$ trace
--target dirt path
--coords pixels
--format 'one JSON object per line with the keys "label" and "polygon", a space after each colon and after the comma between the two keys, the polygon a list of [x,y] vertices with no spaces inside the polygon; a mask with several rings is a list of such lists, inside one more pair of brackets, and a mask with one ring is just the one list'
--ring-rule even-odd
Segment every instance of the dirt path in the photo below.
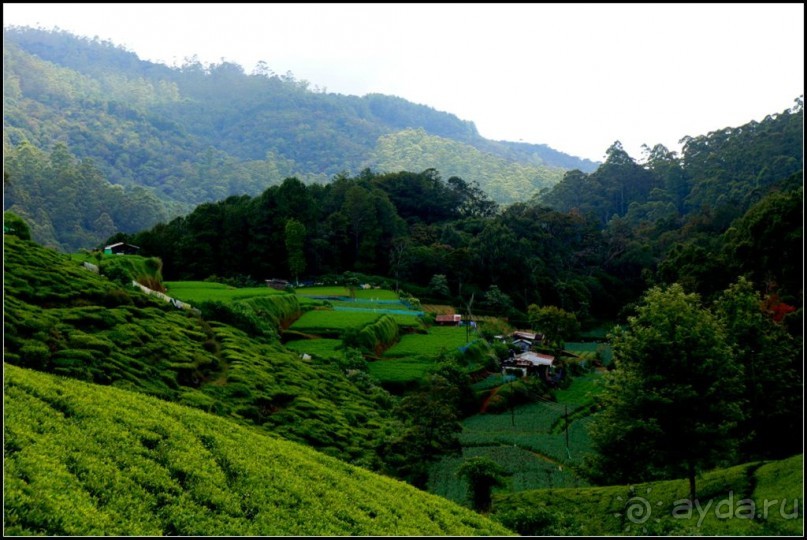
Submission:
{"label": "dirt path", "polygon": [[540,453],[533,450],[525,449],[526,450],[540,459],[558,466],[560,471],[564,470],[563,469],[563,463],[555,459]]}
{"label": "dirt path", "polygon": [[493,389],[483,402],[479,412],[484,414],[487,410],[488,404],[491,399],[495,396],[501,387],[502,386],[497,386],[497,387]]}

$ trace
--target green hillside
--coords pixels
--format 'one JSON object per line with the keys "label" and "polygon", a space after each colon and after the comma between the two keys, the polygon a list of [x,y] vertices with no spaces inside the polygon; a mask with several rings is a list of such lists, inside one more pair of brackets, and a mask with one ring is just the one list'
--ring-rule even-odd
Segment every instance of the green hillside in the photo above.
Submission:
{"label": "green hillside", "polygon": [[236,310],[200,304],[209,317],[204,318],[85,269],[71,257],[10,235],[4,235],[4,360],[11,364],[132,390],[203,409],[318,448],[333,455],[372,468],[379,468],[378,448],[396,426],[386,409],[377,404],[389,401],[387,393],[364,378],[348,378],[339,367],[325,361],[306,360],[277,342],[272,310],[279,319],[297,303],[294,295],[280,294],[242,300]]}
{"label": "green hillside", "polygon": [[532,490],[494,496],[494,516],[523,535],[565,535],[600,536],[622,535],[725,536],[749,535],[758,536],[803,536],[804,509],[803,454],[779,461],[750,463],[704,473],[699,480],[700,489],[698,503],[692,507],[687,505],[688,484],[686,479],[645,483],[627,486],[591,487]]}
{"label": "green hillside", "polygon": [[317,452],[203,412],[123,390],[89,384],[4,364],[4,511],[4,535],[165,535],[236,536],[262,535],[335,536],[365,535],[461,536],[510,534],[506,528],[468,509],[395,480],[375,474]]}
{"label": "green hillside", "polygon": [[558,167],[547,167],[542,164],[518,162],[501,157],[488,155],[474,147],[446,138],[431,135],[422,129],[409,129],[379,137],[368,164],[373,170],[394,172],[401,171],[419,171],[434,167],[446,178],[457,176],[464,179],[486,179],[483,189],[493,200],[502,203],[510,203],[527,200],[544,188],[550,188],[562,180],[565,170]]}

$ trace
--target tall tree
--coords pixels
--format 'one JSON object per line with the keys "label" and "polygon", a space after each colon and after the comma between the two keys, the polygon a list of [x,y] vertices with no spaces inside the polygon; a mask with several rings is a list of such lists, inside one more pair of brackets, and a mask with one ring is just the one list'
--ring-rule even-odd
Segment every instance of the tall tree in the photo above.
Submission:
{"label": "tall tree", "polygon": [[474,181],[469,184],[459,177],[453,176],[447,180],[450,191],[451,189],[458,201],[458,212],[461,217],[491,217],[496,214],[498,207],[497,203],[491,199],[481,188],[478,182]]}
{"label": "tall tree", "polygon": [[299,275],[306,269],[306,263],[304,249],[306,233],[306,229],[304,225],[295,219],[289,219],[286,224],[285,229],[285,245],[287,254],[289,270],[294,278],[295,282],[299,282]]}
{"label": "tall tree", "polygon": [[742,366],[736,362],[722,326],[714,316],[700,306],[700,296],[686,293],[680,285],[675,284],[666,289],[654,287],[645,294],[636,316],[629,318],[627,328],[617,327],[612,339],[616,369],[607,376],[602,411],[595,417],[591,430],[592,440],[598,455],[590,462],[592,477],[614,483],[638,482],[675,475],[686,476],[689,480],[691,503],[697,501],[696,478],[698,471],[732,461],[738,447],[735,428],[741,419]]}
{"label": "tall tree", "polygon": [[445,274],[434,274],[429,283],[429,291],[437,298],[444,299],[450,296],[450,291],[447,278]]}
{"label": "tall tree", "polygon": [[743,460],[770,459],[780,459],[800,452],[802,447],[803,407],[803,340],[796,340],[790,335],[782,324],[763,311],[763,300],[750,281],[741,278],[721,295],[715,305],[715,312],[726,328],[729,341],[739,361],[744,366],[744,379],[745,417],[739,427]]}
{"label": "tall tree", "polygon": [[445,454],[458,453],[460,448],[457,434],[462,430],[457,413],[458,392],[455,386],[443,377],[432,375],[421,388],[407,394],[399,403],[395,409],[396,415],[401,419],[402,425],[387,446],[388,463],[395,475],[408,481],[419,487],[425,487],[428,476],[427,468],[430,463]]}
{"label": "tall tree", "polygon": [[580,326],[575,315],[555,306],[547,306],[541,307],[534,304],[528,306],[528,318],[533,329],[543,332],[545,341],[550,345],[563,348],[565,340],[572,338],[579,331]]}
{"label": "tall tree", "polygon": [[[804,220],[804,191],[802,186],[796,189],[782,192],[773,192],[751,207],[740,219],[736,220],[723,236],[723,251],[731,267],[739,274],[749,275],[756,284],[777,287],[780,293],[798,297],[803,291],[804,268],[803,264],[804,256],[803,224]],[[798,174],[799,180],[803,185],[803,174]]]}

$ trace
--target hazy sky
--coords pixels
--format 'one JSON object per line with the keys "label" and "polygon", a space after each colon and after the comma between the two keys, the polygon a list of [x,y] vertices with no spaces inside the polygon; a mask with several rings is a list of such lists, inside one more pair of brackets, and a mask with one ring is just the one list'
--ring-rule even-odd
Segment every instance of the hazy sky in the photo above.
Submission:
{"label": "hazy sky", "polygon": [[142,59],[178,65],[195,54],[204,63],[227,61],[238,63],[249,73],[261,59],[277,74],[291,73],[329,92],[358,95],[374,92],[398,96],[474,122],[483,138],[545,144],[563,152],[599,161],[612,143],[618,139],[633,158],[641,159],[641,146],[660,143],[677,152],[680,138],[743,124],[789,108],[804,91],[804,4],[220,4],[3,4],[4,25],[58,27],[76,34],[108,40],[135,53]]}

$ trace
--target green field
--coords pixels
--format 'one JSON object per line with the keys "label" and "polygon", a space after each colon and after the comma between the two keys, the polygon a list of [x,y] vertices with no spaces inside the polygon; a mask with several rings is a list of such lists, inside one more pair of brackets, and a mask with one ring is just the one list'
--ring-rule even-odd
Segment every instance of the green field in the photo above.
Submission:
{"label": "green field", "polygon": [[511,375],[503,375],[500,373],[494,373],[489,375],[484,379],[472,384],[472,389],[477,392],[487,392],[505,383],[515,379],[515,376]]}
{"label": "green field", "polygon": [[164,283],[167,289],[166,294],[170,296],[191,304],[207,301],[216,301],[227,302],[263,296],[283,294],[289,293],[268,287],[235,288],[221,283],[198,281],[173,281]]}
{"label": "green field", "polygon": [[[566,448],[565,426],[564,422],[566,407],[561,404],[538,403],[515,407],[511,413],[476,415],[464,421],[460,441],[463,447],[500,445],[524,448],[565,464],[572,465],[579,464],[590,449],[590,441],[586,427],[592,418],[588,417],[571,421],[569,428],[569,446]],[[568,406],[569,415],[573,410],[572,406]]]}
{"label": "green field", "polygon": [[387,359],[383,359],[369,363],[369,373],[383,384],[391,382],[400,383],[412,382],[422,379],[426,373],[435,363],[435,359],[418,356],[414,357]]}
{"label": "green field", "polygon": [[428,491],[464,505],[469,502],[469,491],[467,481],[457,475],[457,470],[468,459],[479,456],[485,456],[499,464],[507,471],[504,485],[496,490],[501,493],[513,493],[540,487],[554,488],[583,486],[587,484],[578,478],[568,469],[558,463],[539,456],[527,449],[510,446],[496,445],[463,448],[461,456],[445,458],[431,467],[427,487]]}
{"label": "green field", "polygon": [[574,353],[589,352],[596,352],[601,344],[596,342],[566,342],[564,348],[569,351]]}
{"label": "green field", "polygon": [[[347,299],[349,300],[329,300],[328,302],[335,308],[353,309],[402,310],[410,310],[406,305],[399,301],[387,300],[359,299],[353,300]],[[311,298],[306,296],[302,297]]]}
{"label": "green field", "polygon": [[412,356],[423,356],[436,357],[443,351],[452,352],[466,344],[466,328],[433,326],[429,330],[427,334],[408,334],[403,336],[397,344],[385,352],[384,358],[398,358]]}
{"label": "green field", "polygon": [[613,329],[615,325],[611,322],[605,322],[597,326],[580,332],[580,338],[587,340],[593,340],[598,341],[606,339],[608,335]]}
{"label": "green field", "polygon": [[436,360],[443,352],[450,353],[456,352],[466,345],[466,333],[465,328],[432,326],[426,334],[416,333],[403,335],[399,342],[385,352],[380,360],[369,363],[369,373],[382,383],[409,383],[422,379],[430,368],[434,366]]}
{"label": "green field", "polygon": [[602,380],[602,376],[601,372],[594,371],[583,376],[575,377],[573,383],[567,389],[556,389],[556,396],[559,403],[570,405],[570,411],[574,408],[582,407],[591,403],[594,395],[598,394],[601,390],[600,384]]}
{"label": "green field", "polygon": [[[467,496],[467,487],[453,473],[464,459],[478,455],[490,456],[509,472],[501,492],[514,492],[530,489],[560,487],[585,486],[587,482],[573,473],[573,467],[580,464],[590,449],[590,440],[587,429],[592,417],[587,416],[593,393],[597,393],[600,374],[594,372],[575,379],[568,389],[556,391],[557,402],[544,401],[515,407],[510,411],[499,414],[480,414],[469,417],[462,422],[463,431],[458,435],[464,452],[462,458],[446,458],[431,468],[429,490],[461,503]],[[502,378],[498,374],[476,384],[475,389],[482,389]],[[565,425],[567,410],[569,415],[568,446]]]}
{"label": "green field", "polygon": [[376,320],[380,316],[376,314],[357,312],[339,312],[331,310],[314,310],[304,313],[290,328],[291,330],[310,333],[319,333],[340,332],[346,329],[353,328],[359,328]]}

